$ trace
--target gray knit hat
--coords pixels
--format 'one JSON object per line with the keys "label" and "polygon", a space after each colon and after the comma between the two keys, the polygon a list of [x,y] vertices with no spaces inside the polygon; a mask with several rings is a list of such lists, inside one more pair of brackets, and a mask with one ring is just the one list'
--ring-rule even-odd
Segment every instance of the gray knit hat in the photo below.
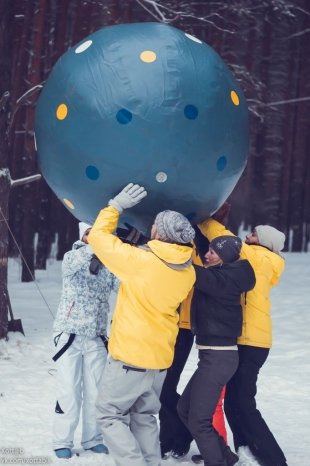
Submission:
{"label": "gray knit hat", "polygon": [[187,218],[179,212],[169,210],[165,210],[157,214],[154,223],[155,223],[160,240],[170,243],[183,243],[181,244],[189,243],[193,240],[195,236],[195,232]]}
{"label": "gray knit hat", "polygon": [[209,247],[214,250],[221,260],[225,263],[233,262],[239,259],[242,243],[241,239],[239,237],[228,235],[224,235],[216,238],[211,241]]}
{"label": "gray knit hat", "polygon": [[280,254],[280,251],[283,249],[285,241],[285,236],[282,232],[271,226],[267,225],[257,225],[255,229],[260,246],[261,245],[266,247],[277,254]]}

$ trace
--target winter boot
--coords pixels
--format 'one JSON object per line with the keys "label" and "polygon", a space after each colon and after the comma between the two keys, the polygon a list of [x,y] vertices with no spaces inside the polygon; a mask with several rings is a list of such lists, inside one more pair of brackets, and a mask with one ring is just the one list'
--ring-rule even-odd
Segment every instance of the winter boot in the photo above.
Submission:
{"label": "winter boot", "polygon": [[166,460],[167,459],[170,457],[173,444],[173,440],[172,439],[168,439],[170,440],[161,441],[160,444],[161,455],[162,459]]}
{"label": "winter boot", "polygon": [[194,455],[192,455],[191,459],[193,463],[198,464],[203,464],[204,462],[203,457],[202,459],[202,455],[198,454]]}
{"label": "winter boot", "polygon": [[66,448],[55,449],[55,453],[58,458],[67,459],[71,458],[72,454],[71,449],[67,448]]}
{"label": "winter boot", "polygon": [[190,443],[189,445],[185,445],[181,447],[174,447],[171,452],[171,457],[173,457],[175,459],[180,459],[186,456],[190,449]]}
{"label": "winter boot", "polygon": [[237,464],[238,464],[239,459],[238,455],[231,450],[229,446],[226,446],[224,453],[227,464],[227,466],[233,466]]}
{"label": "winter boot", "polygon": [[103,444],[98,444],[86,450],[93,451],[91,452],[97,453],[108,454],[109,452],[107,447]]}
{"label": "winter boot", "polygon": [[[227,464],[227,466],[233,466],[235,465],[240,466],[238,462],[239,458],[238,455],[231,451],[229,447],[227,445],[227,447],[225,450],[225,457]],[[204,461],[201,455],[199,454],[191,456],[192,462],[196,464],[202,464],[205,462]]]}

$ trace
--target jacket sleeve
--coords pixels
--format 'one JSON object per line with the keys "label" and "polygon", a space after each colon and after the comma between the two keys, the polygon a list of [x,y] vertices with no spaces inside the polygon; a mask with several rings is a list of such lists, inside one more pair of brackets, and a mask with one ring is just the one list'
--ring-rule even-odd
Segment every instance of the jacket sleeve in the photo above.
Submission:
{"label": "jacket sleeve", "polygon": [[202,234],[207,237],[209,241],[211,241],[215,238],[219,236],[226,235],[230,235],[234,236],[232,232],[226,229],[224,225],[210,217],[206,220],[198,225],[199,228]]}
{"label": "jacket sleeve", "polygon": [[78,271],[83,267],[85,263],[89,263],[93,254],[91,250],[85,245],[77,249],[73,249],[65,254],[62,264],[62,273],[63,277],[69,276],[74,274]]}
{"label": "jacket sleeve", "polygon": [[210,268],[208,269],[195,265],[194,266],[196,274],[196,281],[193,287],[204,293],[214,296],[218,296],[221,292],[225,286],[226,282],[225,278],[218,270]]}
{"label": "jacket sleeve", "polygon": [[109,206],[101,210],[88,236],[88,241],[97,256],[100,260],[120,281],[124,281],[129,275],[136,274],[141,265],[141,250],[134,246],[124,243],[116,236],[113,233],[117,226],[119,218],[119,214],[118,210],[111,206]]}

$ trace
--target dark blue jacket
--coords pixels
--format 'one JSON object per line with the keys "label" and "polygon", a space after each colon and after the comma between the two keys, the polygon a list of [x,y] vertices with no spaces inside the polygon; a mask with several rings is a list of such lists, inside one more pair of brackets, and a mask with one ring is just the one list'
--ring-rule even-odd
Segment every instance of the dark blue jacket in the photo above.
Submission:
{"label": "dark blue jacket", "polygon": [[232,263],[227,263],[217,266],[213,266],[206,268],[195,266],[196,275],[196,279],[191,309],[191,329],[196,337],[196,343],[200,345],[215,346],[229,346],[237,344],[237,337],[241,335],[242,327],[242,318],[241,295],[252,289],[255,285],[255,275],[250,263],[246,260],[239,260]]}

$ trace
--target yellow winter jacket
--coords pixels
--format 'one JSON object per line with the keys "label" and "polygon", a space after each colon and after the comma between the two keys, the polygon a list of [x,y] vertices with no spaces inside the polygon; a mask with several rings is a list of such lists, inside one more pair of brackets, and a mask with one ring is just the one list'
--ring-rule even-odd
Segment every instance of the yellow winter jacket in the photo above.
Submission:
{"label": "yellow winter jacket", "polygon": [[139,248],[124,243],[112,233],[117,226],[119,215],[118,210],[110,206],[102,210],[96,220],[88,237],[88,241],[95,253],[108,269],[118,277],[121,282],[112,323],[109,344],[109,351],[113,358],[138,367],[149,369],[165,369],[171,366],[173,358],[175,342],[178,331],[178,323],[179,317],[177,309],[192,288],[195,280],[195,272],[190,262],[192,251],[190,247],[153,240],[147,243],[148,249]]}
{"label": "yellow winter jacket", "polygon": [[[243,242],[240,257],[249,261],[254,270],[256,278],[256,284],[254,288],[246,294],[243,304],[243,323],[242,334],[238,340],[238,344],[268,348],[272,347],[272,331],[270,289],[277,284],[285,266],[285,261],[282,257],[262,246],[258,245],[249,245]],[[233,235],[224,225],[211,218],[199,225],[200,230],[210,241],[216,237],[223,235]]]}

